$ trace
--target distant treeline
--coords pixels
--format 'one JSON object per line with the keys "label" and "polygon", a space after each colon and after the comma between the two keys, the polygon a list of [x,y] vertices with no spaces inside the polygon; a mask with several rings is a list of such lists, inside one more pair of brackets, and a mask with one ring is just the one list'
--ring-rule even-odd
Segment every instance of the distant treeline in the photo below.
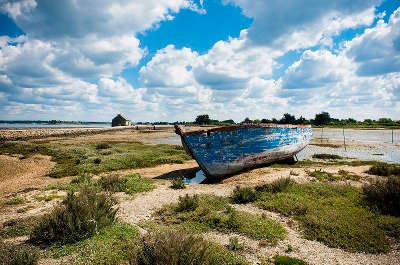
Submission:
{"label": "distant treeline", "polygon": [[[377,120],[370,119],[366,119],[363,121],[358,121],[352,118],[340,119],[332,118],[328,112],[322,112],[315,115],[315,119],[307,119],[301,116],[297,119],[295,116],[288,113],[285,113],[281,119],[271,118],[273,119],[257,119],[253,120],[246,118],[240,123],[253,124],[266,124],[270,123],[281,124],[299,124],[308,125],[329,127],[364,128],[400,128],[400,120],[393,120],[389,118],[381,118]],[[212,125],[230,125],[237,124],[232,120],[227,120],[221,121],[210,119],[208,114],[204,114],[196,117],[195,122],[175,122],[182,124]]]}

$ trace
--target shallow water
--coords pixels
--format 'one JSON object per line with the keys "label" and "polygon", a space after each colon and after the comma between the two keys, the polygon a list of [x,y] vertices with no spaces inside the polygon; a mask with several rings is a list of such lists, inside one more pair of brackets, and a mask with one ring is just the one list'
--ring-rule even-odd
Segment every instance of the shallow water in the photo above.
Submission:
{"label": "shallow water", "polygon": [[184,178],[185,184],[199,184],[203,183],[204,180],[205,182],[206,177],[203,171],[201,170],[200,170],[196,172],[185,176]]}
{"label": "shallow water", "polygon": [[397,146],[371,146],[368,148],[358,148],[354,147],[343,149],[345,148],[333,148],[316,146],[312,145],[308,145],[304,150],[297,154],[298,159],[301,160],[310,159],[313,154],[320,154],[322,153],[339,155],[339,156],[359,159],[362,160],[374,160],[387,162],[394,163],[400,163],[400,148]]}
{"label": "shallow water", "polygon": [[[382,129],[373,130],[351,129],[344,129],[344,134],[346,141],[371,142],[388,143],[392,143],[392,130]],[[343,129],[335,129],[331,128],[327,129],[313,128],[313,138],[315,139],[326,138],[330,140],[340,140],[340,141],[344,140],[343,133]],[[393,130],[393,143],[400,143],[400,130]]]}

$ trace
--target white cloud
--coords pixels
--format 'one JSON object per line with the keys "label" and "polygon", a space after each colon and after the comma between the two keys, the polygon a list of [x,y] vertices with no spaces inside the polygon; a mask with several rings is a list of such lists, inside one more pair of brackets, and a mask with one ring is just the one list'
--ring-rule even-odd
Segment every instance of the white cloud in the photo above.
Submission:
{"label": "white cloud", "polygon": [[136,104],[143,104],[143,96],[146,92],[145,88],[134,89],[125,79],[120,77],[115,80],[107,78],[101,78],[98,85],[99,89],[99,95],[106,98],[112,98],[113,103],[116,101],[121,103]]}
{"label": "white cloud", "polygon": [[[317,112],[326,110],[338,116],[375,117],[385,114],[398,115],[400,110],[396,110],[400,100],[400,10],[396,11],[387,23],[380,21],[373,27],[333,51],[333,37],[347,29],[370,26],[375,18],[375,6],[379,1],[372,0],[338,1],[325,0],[308,2],[294,1],[230,0],[241,7],[245,15],[253,18],[253,24],[236,38],[218,41],[206,52],[201,54],[188,47],[178,49],[172,44],[158,51],[139,71],[139,86],[135,87],[120,75],[125,68],[137,66],[146,53],[145,43],[140,44],[136,34],[151,28],[156,29],[161,21],[174,19],[174,15],[184,8],[206,14],[201,0],[199,5],[190,0],[132,1],[127,0],[90,2],[73,0],[61,1],[22,0],[9,2],[0,0],[0,10],[8,14],[26,34],[15,38],[0,36],[0,105],[1,118],[11,118],[10,113],[26,118],[37,113],[37,117],[50,118],[57,116],[73,119],[80,117],[97,120],[107,120],[116,112],[126,113],[134,120],[192,120],[197,114],[210,113],[213,118],[243,120],[247,115],[251,118],[278,117],[286,112],[298,113],[311,117]],[[276,71],[282,64],[277,63],[278,58],[291,50],[299,50],[303,54],[277,78]]]}
{"label": "white cloud", "polygon": [[315,112],[328,111],[335,116],[344,118],[348,117],[367,118],[379,118],[380,115],[391,113],[398,113],[394,107],[399,100],[400,82],[400,73],[395,73],[383,76],[359,76],[357,73],[357,65],[350,58],[346,57],[345,51],[334,54],[326,50],[314,51],[307,50],[303,54],[300,59],[291,65],[287,70],[282,78],[282,85],[283,89],[279,92],[281,97],[289,98],[289,106],[294,106],[291,108],[295,113],[295,108],[301,106],[302,112],[311,117]]}
{"label": "white cloud", "polygon": [[283,87],[291,89],[302,88],[308,88],[330,86],[335,83],[339,82],[343,80],[348,71],[351,71],[351,61],[344,56],[338,56],[326,50],[318,50],[316,51],[306,50],[298,61],[294,62],[285,72],[285,76],[283,78]]}
{"label": "white cloud", "polygon": [[140,79],[143,84],[148,87],[167,87],[176,88],[188,86],[195,84],[193,76],[192,68],[197,65],[198,55],[197,53],[188,48],[183,48],[178,50],[172,45],[170,45],[158,51],[148,63],[140,69]]}
{"label": "white cloud", "polygon": [[205,54],[200,57],[199,64],[194,69],[194,73],[197,81],[202,84],[210,87],[216,90],[227,90],[244,89],[250,78],[254,76],[259,76],[265,78],[271,77],[274,65],[276,65],[272,57],[281,53],[275,53],[270,49],[263,47],[255,47],[248,45],[246,30],[243,30],[239,38],[231,38],[227,41],[219,41]]}
{"label": "white cloud", "polygon": [[[136,33],[153,27],[163,20],[169,19],[183,7],[199,13],[204,13],[202,6],[197,6],[192,0],[132,1],[125,0],[115,1],[98,1],[94,3],[86,1],[65,1],[21,0],[12,2],[0,1],[0,11],[8,14],[25,33],[17,38],[0,36],[0,92],[8,97],[8,105],[15,107],[8,109],[14,111],[22,108],[20,104],[36,104],[41,107],[28,107],[32,111],[36,110],[40,113],[42,109],[50,110],[54,106],[73,106],[76,111],[90,111],[91,108],[98,109],[101,103],[110,111],[114,106],[119,109],[126,109],[129,104],[144,107],[142,98],[146,92],[145,88],[135,89],[120,76],[123,69],[137,65],[146,52],[146,48],[140,48],[139,40],[135,37]],[[198,90],[195,94],[204,99],[202,91]]]}
{"label": "white cloud", "polygon": [[395,72],[400,72],[400,7],[390,16],[388,23],[386,23],[382,20],[379,20],[375,28],[366,29],[364,33],[345,44],[346,54],[348,56],[358,63],[358,74],[363,75],[370,76]]}
{"label": "white cloud", "polygon": [[340,0],[335,1],[327,0],[308,1],[306,2],[294,0],[281,1],[279,0],[268,1],[260,0],[227,0],[224,2],[232,2],[241,7],[245,15],[254,19],[254,21],[249,30],[249,39],[253,41],[255,45],[267,45],[276,49],[285,51],[306,48],[319,44],[328,44],[331,42],[330,38],[345,29],[369,25],[373,22],[374,16],[374,6],[380,2],[379,0],[358,0],[354,1]]}
{"label": "white cloud", "polygon": [[195,5],[192,1],[182,0],[152,0],[140,1],[120,0],[116,1],[100,0],[95,2],[70,0],[60,1],[30,0],[19,0],[21,1],[8,2],[4,1],[1,5],[1,10],[9,14],[16,22],[19,27],[25,32],[31,36],[43,39],[70,38],[84,38],[88,34],[97,33],[102,37],[124,34],[128,32],[138,32],[143,31],[162,21],[167,19],[171,14],[176,13],[182,8],[190,8],[195,9]]}

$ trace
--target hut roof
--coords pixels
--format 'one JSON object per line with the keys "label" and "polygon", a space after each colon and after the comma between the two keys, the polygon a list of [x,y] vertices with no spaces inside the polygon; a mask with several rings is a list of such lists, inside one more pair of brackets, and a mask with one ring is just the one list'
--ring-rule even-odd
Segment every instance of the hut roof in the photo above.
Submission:
{"label": "hut roof", "polygon": [[131,119],[129,119],[120,113],[114,118],[114,119],[118,117],[120,117],[125,120],[129,121]]}

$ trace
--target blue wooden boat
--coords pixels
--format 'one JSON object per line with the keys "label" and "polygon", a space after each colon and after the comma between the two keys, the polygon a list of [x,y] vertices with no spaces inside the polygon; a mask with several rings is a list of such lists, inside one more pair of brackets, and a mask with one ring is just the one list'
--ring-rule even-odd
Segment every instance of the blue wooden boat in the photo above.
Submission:
{"label": "blue wooden boat", "polygon": [[296,125],[279,125],[275,124],[257,125],[242,125],[221,127],[205,130],[192,131],[186,132],[182,126],[175,125],[175,131],[181,138],[183,147],[197,162],[207,177],[212,178],[218,178],[236,173],[245,169],[252,168],[277,161],[291,158],[307,146],[312,137],[312,130],[311,126]]}

